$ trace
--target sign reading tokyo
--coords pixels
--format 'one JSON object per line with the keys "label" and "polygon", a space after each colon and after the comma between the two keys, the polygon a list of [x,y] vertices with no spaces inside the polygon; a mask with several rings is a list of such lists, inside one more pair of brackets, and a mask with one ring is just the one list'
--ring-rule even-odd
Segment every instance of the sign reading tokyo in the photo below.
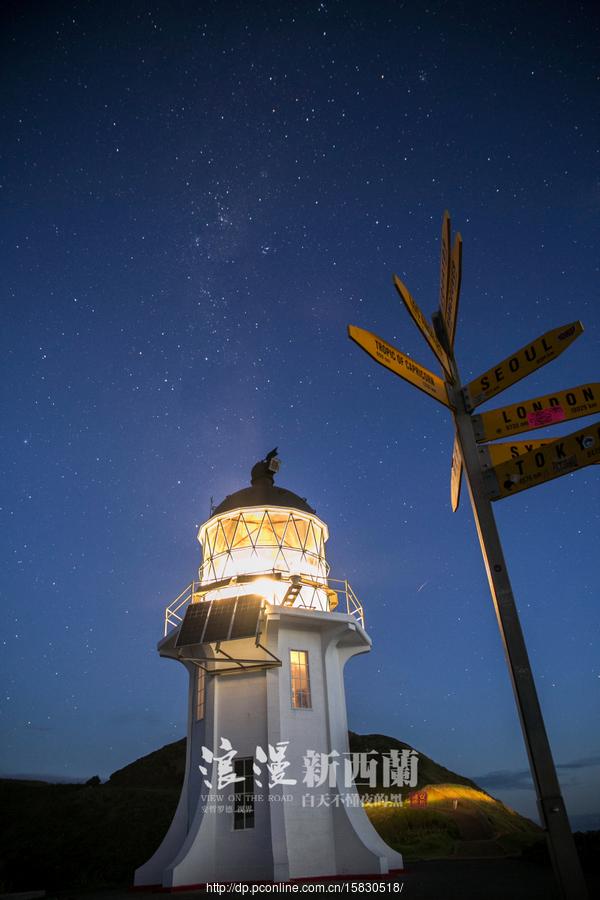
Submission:
{"label": "sign reading tokyo", "polygon": [[488,483],[488,495],[491,500],[498,500],[584,467],[600,461],[600,422],[592,426],[555,440],[521,455],[501,463],[485,473]]}
{"label": "sign reading tokyo", "polygon": [[500,464],[517,458],[531,451],[552,443],[552,439],[544,439],[546,440],[503,442],[478,446],[478,451],[481,464],[483,471],[490,469]]}
{"label": "sign reading tokyo", "polygon": [[467,385],[463,390],[466,405],[468,412],[559,356],[583,331],[582,323],[577,321],[548,332],[519,350]]}
{"label": "sign reading tokyo", "polygon": [[492,410],[472,416],[474,432],[477,442],[492,440],[509,435],[518,434],[564,421],[571,420],[600,411],[600,383],[589,383],[557,392],[502,408]]}
{"label": "sign reading tokyo", "polygon": [[349,337],[371,356],[376,361],[446,406],[450,407],[446,386],[443,380],[425,368],[419,365],[396,348],[381,339],[372,333],[358,327],[350,325],[348,329]]}

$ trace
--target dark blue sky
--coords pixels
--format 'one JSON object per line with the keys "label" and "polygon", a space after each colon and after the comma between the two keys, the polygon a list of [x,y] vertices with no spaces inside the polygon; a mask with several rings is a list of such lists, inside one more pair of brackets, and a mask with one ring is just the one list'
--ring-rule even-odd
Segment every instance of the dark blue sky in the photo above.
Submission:
{"label": "dark blue sky", "polygon": [[[469,777],[502,772],[481,782],[522,811],[533,813],[533,793],[522,785],[526,758],[467,497],[453,517],[448,500],[452,428],[449,412],[369,360],[345,335],[348,322],[374,331],[437,372],[437,363],[398,300],[391,278],[396,271],[428,314],[437,305],[440,222],[446,207],[465,242],[456,353],[465,382],[545,331],[580,317],[586,331],[560,359],[489,403],[491,407],[599,379],[598,228],[599,221],[598,28],[592,4],[329,3],[118,3],[15,3],[3,12],[3,357],[2,517],[4,638],[1,771],[80,777],[106,774],[184,733],[185,672],[156,654],[164,607],[194,575],[200,560],[194,532],[214,502],[248,483],[250,466],[276,444],[283,462],[279,482],[307,498],[330,527],[331,574],[349,579],[364,604],[374,652],[347,667],[349,721],[353,730],[391,733]],[[556,762],[572,815],[600,813],[598,534],[599,471],[593,466],[495,505]],[[554,437],[583,426],[584,420],[548,431]]]}

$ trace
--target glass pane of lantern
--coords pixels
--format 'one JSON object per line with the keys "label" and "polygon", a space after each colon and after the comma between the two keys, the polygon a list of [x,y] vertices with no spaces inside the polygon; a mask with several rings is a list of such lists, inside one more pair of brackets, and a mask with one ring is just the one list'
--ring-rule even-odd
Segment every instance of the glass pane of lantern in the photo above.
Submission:
{"label": "glass pane of lantern", "polygon": [[270,512],[269,516],[278,544],[282,543],[285,530],[288,521],[290,517],[286,515],[277,514]]}
{"label": "glass pane of lantern", "polygon": [[213,552],[215,526],[212,526],[206,530],[205,535],[205,548],[207,556],[212,556]]}
{"label": "glass pane of lantern", "polygon": [[284,551],[280,548],[277,552],[274,558],[273,563],[273,569],[278,570],[288,571],[292,571],[292,567],[290,566],[289,561]]}
{"label": "glass pane of lantern", "polygon": [[216,554],[222,553],[228,549],[225,534],[222,527],[222,523],[217,523],[213,553]]}
{"label": "glass pane of lantern", "polygon": [[305,549],[313,553],[318,553],[318,547],[312,523],[310,523],[308,527],[306,543],[305,544]]}
{"label": "glass pane of lantern", "polygon": [[294,523],[296,527],[300,540],[301,545],[303,548],[305,543],[308,529],[308,521],[301,519],[297,517],[294,517]]}
{"label": "glass pane of lantern", "polygon": [[244,519],[241,514],[237,520],[237,524],[231,543],[231,548],[236,548],[250,545],[250,540]]}
{"label": "glass pane of lantern", "polygon": [[232,541],[238,520],[236,516],[236,518],[229,518],[221,521],[221,523],[228,545],[231,546]]}
{"label": "glass pane of lantern", "polygon": [[287,520],[287,523],[283,537],[283,546],[295,549],[301,549],[301,544],[300,539],[294,520],[293,516],[290,515]]}
{"label": "glass pane of lantern", "polygon": [[278,542],[268,513],[266,513],[264,517],[258,534],[257,543],[258,545],[267,546],[277,546]]}
{"label": "glass pane of lantern", "polygon": [[247,513],[242,515],[243,520],[245,521],[246,527],[250,536],[250,542],[255,545],[257,535],[262,521],[263,515],[262,513],[256,514],[251,514]]}

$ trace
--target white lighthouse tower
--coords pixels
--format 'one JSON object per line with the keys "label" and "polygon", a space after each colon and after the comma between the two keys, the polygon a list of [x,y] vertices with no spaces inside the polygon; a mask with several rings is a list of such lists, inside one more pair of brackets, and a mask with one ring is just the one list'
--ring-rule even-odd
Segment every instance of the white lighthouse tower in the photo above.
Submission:
{"label": "white lighthouse tower", "polygon": [[[331,876],[381,875],[402,868],[402,856],[387,846],[370,823],[347,776],[348,735],[343,670],[350,657],[369,651],[372,644],[364,628],[363,610],[347,582],[330,579],[325,554],[328,528],[303,498],[273,484],[279,464],[274,451],[252,468],[251,485],[225,498],[199,530],[203,559],[198,576],[166,610],[165,635],[158,645],[159,655],[180,661],[189,671],[187,752],[184,784],[175,816],[157,852],[135,872],[135,885],[175,888],[217,881],[280,881]],[[326,781],[318,787],[307,778],[307,761],[320,762],[321,779],[327,762]]]}

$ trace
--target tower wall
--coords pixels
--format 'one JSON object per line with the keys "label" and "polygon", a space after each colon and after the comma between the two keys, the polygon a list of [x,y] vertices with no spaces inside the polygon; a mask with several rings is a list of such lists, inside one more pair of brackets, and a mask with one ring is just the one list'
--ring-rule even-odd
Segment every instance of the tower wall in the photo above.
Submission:
{"label": "tower wall", "polygon": [[[278,607],[270,608],[264,642],[283,664],[279,667],[242,674],[207,676],[205,715],[202,723],[195,722],[195,692],[191,687],[188,726],[189,765],[183,792],[187,817],[178,810],[173,825],[156,855],[153,873],[162,865],[161,878],[149,878],[149,863],[136,872],[136,884],[162,883],[166,888],[217,881],[281,880],[350,874],[379,874],[402,867],[402,858],[383,843],[360,806],[310,805],[310,795],[351,796],[356,789],[345,787],[343,761],[348,745],[343,669],[349,657],[370,650],[370,640],[362,628],[348,615]],[[240,757],[256,757],[256,748],[288,742],[284,759],[290,763],[285,777],[297,780],[295,785],[277,785],[269,790],[266,764],[260,764],[262,786],[255,785],[255,793],[265,798],[255,803],[254,828],[233,830],[233,811],[203,812],[207,794],[224,794],[222,806],[232,806],[227,797],[235,792],[235,786],[216,791],[216,772],[202,758],[203,744],[218,754],[221,738],[227,738]],[[303,782],[303,762],[308,749],[327,754],[334,750],[340,754],[336,785],[310,789]],[[290,649],[308,652],[311,702],[310,708],[292,708],[291,692]],[[160,644],[161,655],[177,657],[174,641],[168,638]],[[205,777],[213,782],[213,789],[198,785]],[[206,776],[198,777],[200,763],[209,769]],[[179,845],[167,862],[166,857],[179,837]]]}

